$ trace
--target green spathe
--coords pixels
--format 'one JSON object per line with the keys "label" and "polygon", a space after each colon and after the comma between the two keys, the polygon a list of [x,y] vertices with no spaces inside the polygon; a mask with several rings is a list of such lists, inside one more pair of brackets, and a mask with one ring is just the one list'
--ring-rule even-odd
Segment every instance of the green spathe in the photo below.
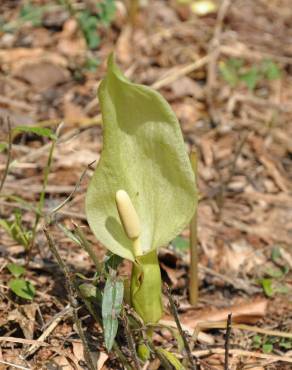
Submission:
{"label": "green spathe", "polygon": [[104,138],[103,149],[100,160],[89,186],[86,199],[86,210],[88,222],[97,239],[113,253],[135,262],[135,257],[133,253],[132,241],[126,235],[120,220],[115,201],[115,194],[119,189],[123,189],[129,194],[141,222],[141,233],[140,237],[142,252],[146,254],[169,242],[187,225],[194,212],[196,196],[194,176],[186,151],[179,124],[169,105],[159,93],[148,87],[131,83],[126,79],[110,57],[108,63],[107,74],[100,86],[98,94],[103,120]]}
{"label": "green spathe", "polygon": [[131,303],[135,310],[143,319],[144,323],[155,323],[159,321],[162,315],[163,311],[161,296],[161,276],[157,253],[155,250],[143,256],[137,257],[133,265],[131,280]]}

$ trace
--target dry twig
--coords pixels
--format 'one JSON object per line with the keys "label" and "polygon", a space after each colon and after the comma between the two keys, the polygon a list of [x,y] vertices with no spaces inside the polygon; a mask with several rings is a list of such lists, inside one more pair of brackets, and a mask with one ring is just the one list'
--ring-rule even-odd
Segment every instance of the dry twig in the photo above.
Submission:
{"label": "dry twig", "polygon": [[171,312],[174,317],[179,333],[183,341],[188,360],[190,367],[190,369],[195,370],[197,370],[197,366],[193,358],[189,344],[184,331],[183,331],[179,318],[177,310],[177,308],[171,294],[169,287],[166,284],[166,288],[165,290],[170,304],[170,308]]}

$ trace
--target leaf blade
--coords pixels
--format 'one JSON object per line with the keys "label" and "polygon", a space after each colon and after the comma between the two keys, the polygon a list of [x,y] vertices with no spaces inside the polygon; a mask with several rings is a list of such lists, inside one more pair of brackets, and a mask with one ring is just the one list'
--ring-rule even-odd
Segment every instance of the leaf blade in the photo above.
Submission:
{"label": "leaf blade", "polygon": [[120,313],[122,306],[124,287],[122,281],[116,280],[116,277],[109,276],[107,279],[104,290],[102,302],[102,319],[103,323],[105,344],[108,351],[110,351],[113,345],[115,337],[117,333],[118,327],[118,317]]}
{"label": "leaf blade", "polygon": [[102,155],[88,189],[86,200],[86,210],[88,221],[92,230],[99,241],[114,253],[124,258],[134,261],[131,242],[127,237],[121,225],[115,203],[115,193],[120,189],[127,191],[139,216],[141,223],[141,241],[143,252],[147,253],[169,242],[187,225],[195,210],[196,194],[194,175],[188,158],[179,124],[173,112],[168,104],[160,94],[151,88],[129,82],[110,58],[107,75],[99,87],[99,99],[103,118],[104,136],[104,145]]}

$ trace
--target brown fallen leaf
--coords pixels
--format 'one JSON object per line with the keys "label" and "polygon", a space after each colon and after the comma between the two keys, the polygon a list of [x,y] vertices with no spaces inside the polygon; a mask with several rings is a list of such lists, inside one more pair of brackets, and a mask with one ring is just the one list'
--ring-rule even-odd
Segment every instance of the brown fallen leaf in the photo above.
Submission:
{"label": "brown fallen leaf", "polygon": [[194,317],[194,311],[190,310],[180,316],[181,318],[181,322],[189,327],[194,328],[201,322],[208,322],[227,321],[228,314],[232,313],[232,319],[234,323],[255,323],[261,317],[265,316],[267,308],[268,300],[260,298],[246,303],[240,303],[232,306],[228,308],[220,309],[212,309],[206,310]]}
{"label": "brown fallen leaf", "polygon": [[116,51],[118,60],[125,65],[129,65],[132,61],[134,56],[133,53],[133,46],[132,39],[133,31],[132,26],[128,25],[124,27],[117,41],[116,46]]}
{"label": "brown fallen leaf", "polygon": [[12,321],[18,323],[26,339],[33,339],[34,334],[35,316],[37,308],[37,304],[33,303],[32,304],[20,306],[19,308],[15,309],[9,313],[8,317],[8,321]]}
{"label": "brown fallen leaf", "polygon": [[65,356],[56,356],[51,362],[51,364],[56,366],[57,364],[58,369],[67,370],[74,370],[74,368],[69,362],[66,358]]}
{"label": "brown fallen leaf", "polygon": [[51,88],[58,85],[68,81],[69,77],[69,72],[62,67],[47,60],[30,60],[32,61],[27,61],[17,68],[14,74],[15,76],[24,80],[34,87],[39,91]]}
{"label": "brown fallen leaf", "polygon": [[191,96],[199,100],[203,99],[204,96],[203,89],[199,84],[189,77],[185,76],[184,76],[173,82],[170,86],[171,90],[173,94],[172,98],[174,99],[178,99],[187,96]]}

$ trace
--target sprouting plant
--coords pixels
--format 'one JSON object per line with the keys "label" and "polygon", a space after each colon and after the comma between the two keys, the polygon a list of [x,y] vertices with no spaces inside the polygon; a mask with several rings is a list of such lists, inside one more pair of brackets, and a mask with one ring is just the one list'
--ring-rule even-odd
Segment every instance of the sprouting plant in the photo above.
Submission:
{"label": "sprouting plant", "polygon": [[106,27],[109,26],[114,17],[116,8],[115,0],[103,0],[92,4],[91,8],[85,6],[85,9],[79,10],[75,9],[75,8],[70,0],[59,0],[69,11],[71,15],[75,17],[78,22],[81,31],[84,37],[87,44],[88,48],[93,50],[97,48],[100,44],[100,40],[99,27],[102,26]]}
{"label": "sprouting plant", "polygon": [[104,145],[100,161],[96,169],[88,189],[86,199],[86,211],[89,224],[97,239],[113,253],[132,262],[132,272],[130,290],[131,304],[146,324],[157,322],[161,317],[163,311],[161,297],[161,277],[157,253],[159,247],[167,244],[178,235],[189,222],[196,208],[196,198],[195,177],[188,157],[178,121],[170,107],[160,94],[148,87],[132,83],[119,70],[111,56],[108,62],[108,71],[100,86],[98,93],[103,120],[104,134]]}
{"label": "sprouting plant", "polygon": [[[0,219],[0,226],[9,234],[11,238],[24,247],[24,248],[28,253],[30,251],[34,244],[35,239],[39,222],[43,216],[43,211],[47,184],[52,162],[53,152],[56,144],[57,136],[51,129],[35,126],[15,126],[11,132],[8,147],[11,147],[13,137],[14,137],[20,133],[28,133],[51,139],[51,145],[46,166],[44,170],[44,177],[42,189],[37,207],[34,207],[20,197],[2,194],[3,197],[13,199],[24,205],[29,209],[35,213],[35,222],[32,231],[27,229],[22,220],[22,213],[18,210],[14,210],[14,219],[10,220]],[[9,158],[7,161],[7,167],[5,171],[5,175],[1,181],[0,191],[4,185],[4,181],[8,173],[10,168],[14,166],[17,161],[10,161],[10,152],[8,152]]]}
{"label": "sprouting plant", "polygon": [[221,61],[219,64],[219,70],[223,79],[232,87],[238,86],[241,82],[245,84],[250,91],[254,90],[259,82],[265,80],[273,80],[281,78],[281,71],[278,65],[271,60],[267,59],[263,60],[261,63],[253,65],[249,67],[245,66],[245,62],[243,59],[231,58],[226,61],[227,62]]}
{"label": "sprouting plant", "polygon": [[7,268],[13,277],[9,282],[8,285],[12,292],[18,296],[25,299],[30,300],[34,299],[35,293],[35,288],[33,284],[28,280],[27,280],[22,277],[26,272],[25,268],[21,266],[14,263],[8,263]]}

